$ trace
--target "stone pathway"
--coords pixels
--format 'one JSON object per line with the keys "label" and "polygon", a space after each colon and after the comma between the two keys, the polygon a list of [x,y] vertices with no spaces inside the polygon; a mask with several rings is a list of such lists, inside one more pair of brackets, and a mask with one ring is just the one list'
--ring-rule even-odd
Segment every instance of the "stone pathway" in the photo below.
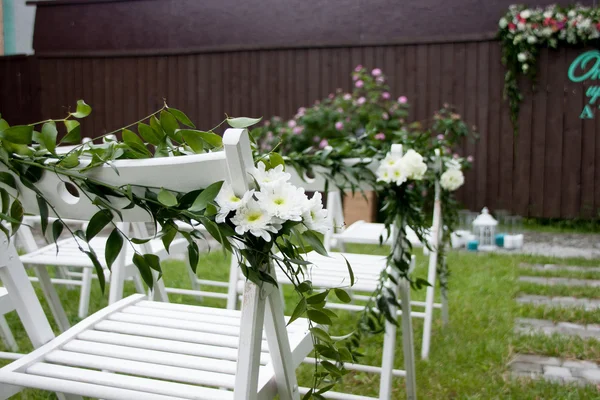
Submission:
{"label": "stone pathway", "polygon": [[554,323],[553,321],[527,318],[516,318],[515,332],[522,334],[537,334],[539,333],[549,335],[558,334],[570,336],[577,336],[585,339],[592,338],[600,340],[600,325],[594,324],[583,325],[574,323],[562,322]]}
{"label": "stone pathway", "polygon": [[565,360],[554,357],[549,357],[534,355],[529,355],[517,354],[509,364],[512,377],[524,377],[536,379],[544,379],[556,382],[565,383],[574,383],[583,385],[588,384],[600,384],[600,369],[598,364],[589,361],[569,360]]}
{"label": "stone pathway", "polygon": [[521,282],[527,282],[541,285],[552,286],[560,285],[569,286],[600,287],[600,280],[580,279],[571,278],[549,277],[520,276],[518,279]]}
{"label": "stone pathway", "polygon": [[589,312],[600,308],[600,299],[577,298],[573,297],[555,297],[535,295],[522,295],[517,297],[516,301],[522,304],[529,304],[552,307],[565,307],[582,308]]}
{"label": "stone pathway", "polygon": [[536,271],[558,271],[581,272],[595,272],[600,273],[600,267],[591,267],[571,266],[548,264],[536,264],[520,263],[518,267],[525,269],[530,269]]}

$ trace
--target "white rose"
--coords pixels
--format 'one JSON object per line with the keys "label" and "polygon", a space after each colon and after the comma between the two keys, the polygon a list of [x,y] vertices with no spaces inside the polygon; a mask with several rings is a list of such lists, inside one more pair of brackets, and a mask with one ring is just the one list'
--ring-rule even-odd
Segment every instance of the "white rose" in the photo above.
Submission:
{"label": "white rose", "polygon": [[522,69],[525,73],[529,68],[528,64],[524,64],[522,65]]}
{"label": "white rose", "polygon": [[520,22],[517,25],[517,29],[520,31],[524,31],[526,27],[526,25],[524,23]]}
{"label": "white rose", "polygon": [[453,168],[449,169],[442,174],[440,180],[440,184],[442,188],[449,191],[453,191],[459,188],[464,184],[464,176],[461,170]]}
{"label": "white rose", "polygon": [[568,17],[572,18],[576,16],[576,12],[574,10],[570,10],[567,15]]}
{"label": "white rose", "polygon": [[508,24],[507,20],[505,18],[501,18],[499,22],[499,27],[502,29],[506,28]]}
{"label": "white rose", "polygon": [[527,60],[527,56],[526,54],[521,52],[520,54],[519,52],[517,56],[518,60],[518,61],[523,62]]}
{"label": "white rose", "polygon": [[411,149],[404,155],[400,161],[403,170],[406,177],[410,179],[417,180],[421,180],[427,170],[427,165],[424,163],[423,158],[420,154],[415,151]]}
{"label": "white rose", "polygon": [[560,20],[564,19],[564,15],[561,13],[557,13],[556,15],[556,19],[559,20]]}
{"label": "white rose", "polygon": [[527,38],[527,42],[530,44],[533,44],[537,42],[537,38],[534,36],[530,36]]}
{"label": "white rose", "polygon": [[529,10],[523,10],[520,14],[521,18],[526,19],[530,17],[531,15],[531,11]]}
{"label": "white rose", "polygon": [[543,13],[544,18],[551,18],[553,14],[553,11],[549,10],[548,10]]}
{"label": "white rose", "polygon": [[548,37],[550,37],[553,33],[553,32],[552,28],[547,27],[542,30],[542,35]]}

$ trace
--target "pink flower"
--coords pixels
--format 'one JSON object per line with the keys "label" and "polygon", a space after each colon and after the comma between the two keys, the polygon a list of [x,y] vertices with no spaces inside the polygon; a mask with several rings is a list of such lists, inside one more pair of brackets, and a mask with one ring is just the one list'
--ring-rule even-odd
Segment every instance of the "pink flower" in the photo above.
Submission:
{"label": "pink flower", "polygon": [[406,104],[407,102],[407,97],[405,96],[400,96],[398,99],[398,103],[402,104]]}
{"label": "pink flower", "polygon": [[359,79],[359,75],[357,74],[353,74],[353,78],[352,76],[353,81],[357,81]]}
{"label": "pink flower", "polygon": [[468,156],[467,159],[468,162],[472,162],[474,161],[474,157],[472,156]]}
{"label": "pink flower", "polygon": [[321,140],[319,144],[319,148],[322,149],[326,147],[327,145],[328,147],[328,141],[326,139],[322,139],[324,140]]}
{"label": "pink flower", "polygon": [[361,97],[357,99],[357,104],[360,105],[364,104],[366,102],[366,98],[365,97]]}
{"label": "pink flower", "polygon": [[282,121],[281,120],[281,117],[275,116],[274,118],[273,116],[273,121],[278,122]]}
{"label": "pink flower", "polygon": [[314,138],[313,136],[313,140],[316,144],[317,143],[322,139],[320,137],[316,136]]}
{"label": "pink flower", "polygon": [[410,190],[412,190],[414,188],[414,184],[410,183],[412,184],[410,184],[406,187]]}
{"label": "pink flower", "polygon": [[344,93],[343,99],[347,101],[350,100],[351,100],[352,97],[351,94],[347,93],[345,95]]}
{"label": "pink flower", "polygon": [[383,84],[385,82],[385,78],[383,76],[379,76],[376,78],[376,82],[379,84]]}
{"label": "pink flower", "polygon": [[304,128],[305,127],[299,126],[297,126],[293,128],[293,133],[296,135],[301,134],[303,132]]}
{"label": "pink flower", "polygon": [[381,95],[383,99],[387,99],[386,100],[391,98],[391,96],[389,92],[383,92],[382,95]]}
{"label": "pink flower", "polygon": [[336,130],[341,131],[344,127],[344,126],[343,122],[339,121],[335,123],[335,126]]}
{"label": "pink flower", "polygon": [[381,133],[378,133],[374,136],[376,140],[385,140],[386,137],[385,134],[380,132]]}
{"label": "pink flower", "polygon": [[338,108],[335,110],[339,113],[343,113],[345,111],[341,108]]}
{"label": "pink flower", "polygon": [[362,88],[364,86],[364,82],[361,80],[359,80],[355,82],[355,86],[358,88]]}
{"label": "pink flower", "polygon": [[332,93],[330,93],[328,97],[329,99],[333,99],[334,98],[334,94]]}
{"label": "pink flower", "polygon": [[444,140],[444,136],[443,134],[439,134],[438,136],[437,134],[437,139],[441,141]]}
{"label": "pink flower", "polygon": [[360,72],[363,68],[363,66],[359,64],[359,65],[356,66],[354,70],[356,72]]}
{"label": "pink flower", "polygon": [[377,68],[373,69],[371,73],[372,75],[372,76],[376,77],[381,76],[382,72],[381,69]]}
{"label": "pink flower", "polygon": [[460,156],[456,153],[454,153],[453,156],[454,159],[458,159],[459,157]]}
{"label": "pink flower", "polygon": [[382,119],[384,120],[388,120],[389,118],[389,117],[388,113],[384,112],[382,114]]}
{"label": "pink flower", "polygon": [[295,120],[289,120],[287,125],[288,125],[289,128],[293,128],[297,125]]}

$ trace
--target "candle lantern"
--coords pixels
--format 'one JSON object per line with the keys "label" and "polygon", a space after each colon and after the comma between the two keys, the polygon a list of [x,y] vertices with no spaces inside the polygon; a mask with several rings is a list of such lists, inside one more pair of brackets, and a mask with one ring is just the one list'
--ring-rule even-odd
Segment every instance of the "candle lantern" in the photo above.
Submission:
{"label": "candle lantern", "polygon": [[495,232],[498,222],[490,215],[487,207],[484,207],[481,214],[473,221],[473,230],[476,237],[479,242],[479,250],[491,250],[495,249]]}

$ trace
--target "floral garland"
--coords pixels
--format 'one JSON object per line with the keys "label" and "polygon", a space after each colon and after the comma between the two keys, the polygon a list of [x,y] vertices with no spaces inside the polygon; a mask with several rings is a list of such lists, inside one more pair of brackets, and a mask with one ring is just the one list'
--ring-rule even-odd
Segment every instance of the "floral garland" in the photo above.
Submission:
{"label": "floral garland", "polygon": [[[126,199],[131,203],[126,208],[138,207],[147,211],[158,228],[154,237],[160,237],[167,251],[177,234],[187,239],[189,263],[194,272],[199,260],[199,250],[196,240],[203,238],[201,231],[181,229],[176,222],[183,222],[188,225],[202,224],[214,239],[235,256],[246,278],[258,285],[277,284],[273,276],[273,266],[279,267],[291,281],[299,298],[291,319],[307,317],[312,335],[316,358],[320,360],[315,370],[312,393],[317,397],[331,388],[331,383],[342,377],[344,371],[336,365],[356,360],[347,337],[333,338],[317,325],[332,325],[336,314],[324,308],[326,298],[333,292],[340,300],[347,302],[352,300],[343,287],[318,291],[307,277],[309,264],[303,256],[311,250],[327,255],[319,235],[325,232],[327,212],[323,208],[319,192],[309,199],[302,189],[288,183],[291,175],[284,171],[283,160],[273,152],[263,161],[249,171],[254,179],[254,188],[238,197],[227,183],[217,182],[202,190],[180,193],[164,189],[131,184],[117,187],[95,179],[87,171],[107,164],[115,169],[114,160],[186,155],[213,151],[222,148],[221,138],[213,130],[225,123],[235,128],[247,128],[261,119],[243,118],[228,118],[209,131],[199,131],[184,113],[165,104],[160,110],[131,125],[101,136],[102,144],[91,141],[76,145],[66,153],[58,152],[58,145],[81,142],[79,119],[91,114],[91,108],[80,99],[75,110],[62,119],[43,121],[27,125],[11,126],[4,119],[0,119],[0,221],[10,224],[10,231],[0,222],[0,228],[8,237],[14,235],[23,221],[23,211],[19,190],[22,185],[36,193],[43,234],[49,227],[49,213],[57,216],[51,227],[52,236],[60,251],[58,240],[64,230],[76,238],[81,250],[89,257],[95,267],[102,290],[105,286],[103,267],[89,242],[105,228],[111,228],[104,255],[109,270],[124,246],[131,245],[134,251],[133,261],[147,285],[152,288],[154,282],[153,271],[162,276],[161,260],[154,254],[142,254],[134,244],[144,243],[152,239],[130,237],[118,227],[117,221],[122,212],[111,204],[110,197]],[[98,209],[84,230],[73,230],[58,214],[52,204],[35,185],[46,172],[56,174],[79,189]],[[63,130],[63,137],[58,141],[59,129]],[[121,132],[121,142],[113,135]],[[348,273],[353,282],[351,268]]]}
{"label": "floral garland", "polygon": [[510,115],[515,134],[518,132],[518,118],[522,96],[518,83],[518,78],[522,75],[528,78],[535,84],[537,74],[536,65],[540,48],[547,47],[555,49],[560,45],[572,46],[577,45],[584,45],[600,37],[600,8],[592,8],[579,5],[574,5],[563,7],[552,5],[542,8],[529,8],[523,5],[511,5],[507,14],[500,19],[498,36],[501,40],[502,52],[502,61],[506,68],[504,94],[508,98],[510,109]]}

